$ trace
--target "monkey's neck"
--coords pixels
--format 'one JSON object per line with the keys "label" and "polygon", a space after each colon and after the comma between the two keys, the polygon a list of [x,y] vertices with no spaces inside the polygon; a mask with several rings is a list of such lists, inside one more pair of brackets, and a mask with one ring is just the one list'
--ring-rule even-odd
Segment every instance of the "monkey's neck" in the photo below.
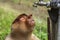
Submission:
{"label": "monkey's neck", "polygon": [[28,33],[24,34],[26,33],[22,33],[14,32],[16,33],[11,33],[11,37],[14,39],[19,40],[17,39],[26,40],[31,40],[32,31],[31,33]]}
{"label": "monkey's neck", "polygon": [[16,39],[26,40],[30,40],[31,39],[32,31],[27,31],[30,30],[26,28],[27,26],[23,23],[19,25],[17,29],[17,27],[14,29],[15,26],[18,26],[16,25],[14,25],[12,30],[11,35],[12,38],[18,40]]}

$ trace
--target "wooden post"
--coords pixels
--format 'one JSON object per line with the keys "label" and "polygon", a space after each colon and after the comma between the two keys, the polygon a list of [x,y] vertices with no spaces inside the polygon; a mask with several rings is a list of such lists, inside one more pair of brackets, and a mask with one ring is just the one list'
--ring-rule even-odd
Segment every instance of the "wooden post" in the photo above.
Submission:
{"label": "wooden post", "polygon": [[51,23],[52,25],[51,20],[48,16],[47,20],[47,24],[48,32],[48,40],[52,40],[52,28]]}

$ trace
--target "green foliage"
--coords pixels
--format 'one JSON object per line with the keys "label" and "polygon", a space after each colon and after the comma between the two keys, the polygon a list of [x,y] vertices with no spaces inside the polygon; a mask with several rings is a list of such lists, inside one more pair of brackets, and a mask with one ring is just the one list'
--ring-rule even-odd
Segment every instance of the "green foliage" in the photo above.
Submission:
{"label": "green foliage", "polygon": [[7,12],[3,10],[5,9],[1,8],[0,9],[0,40],[4,40],[5,36],[10,32],[10,27],[12,22],[14,18],[13,12]]}
{"label": "green foliage", "polygon": [[21,1],[19,0],[12,0],[13,3],[19,3]]}
{"label": "green foliage", "polygon": [[35,27],[34,34],[36,34],[36,36],[40,38],[42,40],[48,40],[47,37],[47,24],[45,22],[38,19],[35,19],[36,23]]}

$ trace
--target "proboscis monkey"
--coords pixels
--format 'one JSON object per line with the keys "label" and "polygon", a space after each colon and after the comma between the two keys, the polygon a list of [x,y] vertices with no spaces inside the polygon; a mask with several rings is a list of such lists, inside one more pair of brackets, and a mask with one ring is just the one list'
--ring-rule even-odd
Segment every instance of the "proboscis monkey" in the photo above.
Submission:
{"label": "proboscis monkey", "polygon": [[13,21],[11,29],[11,33],[7,36],[5,40],[40,40],[32,33],[35,25],[35,22],[33,18],[32,19],[32,14],[30,15],[22,14],[20,15]]}

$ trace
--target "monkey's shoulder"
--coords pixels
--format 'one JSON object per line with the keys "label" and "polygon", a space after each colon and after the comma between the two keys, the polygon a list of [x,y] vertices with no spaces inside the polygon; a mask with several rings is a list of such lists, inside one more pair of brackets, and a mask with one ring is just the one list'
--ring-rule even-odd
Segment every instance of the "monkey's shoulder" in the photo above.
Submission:
{"label": "monkey's shoulder", "polygon": [[32,40],[40,40],[38,37],[33,34],[32,35]]}
{"label": "monkey's shoulder", "polygon": [[10,35],[6,35],[8,36],[4,39],[7,40],[13,40]]}

